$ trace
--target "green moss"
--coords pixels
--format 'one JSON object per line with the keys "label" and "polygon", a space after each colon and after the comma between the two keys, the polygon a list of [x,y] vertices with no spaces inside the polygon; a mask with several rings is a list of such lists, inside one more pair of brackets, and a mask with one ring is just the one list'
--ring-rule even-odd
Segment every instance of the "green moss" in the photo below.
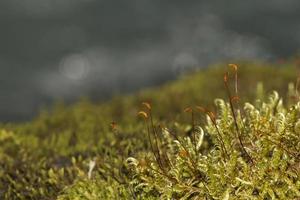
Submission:
{"label": "green moss", "polygon": [[[300,137],[298,129],[300,110],[300,102],[287,109],[283,106],[278,94],[274,93],[266,103],[261,103],[259,107],[248,103],[244,103],[244,115],[237,115],[236,121],[238,130],[235,125],[234,115],[231,111],[230,104],[220,99],[216,100],[217,110],[217,119],[208,118],[204,130],[200,127],[195,128],[194,136],[179,138],[166,128],[162,130],[164,138],[157,139],[160,146],[153,151],[153,156],[148,157],[146,164],[142,159],[147,156],[127,159],[128,166],[133,172],[131,183],[136,193],[142,195],[147,194],[157,196],[161,199],[171,199],[175,197],[183,199],[295,199],[300,197],[300,181],[299,177],[300,167]],[[204,134],[209,134],[213,141],[210,151],[206,153],[201,152],[201,146],[205,139]],[[240,135],[241,143],[237,135]]]}
{"label": "green moss", "polygon": [[[223,99],[227,98],[222,79],[226,69],[222,64],[185,76],[158,88],[143,90],[134,95],[115,97],[110,101],[96,104],[87,100],[83,100],[71,106],[58,105],[47,111],[43,111],[32,121],[21,124],[2,124],[0,134],[0,199],[150,199],[172,199],[186,198],[195,199],[205,197],[209,199],[278,199],[298,197],[299,183],[299,157],[293,154],[299,149],[299,105],[290,97],[295,95],[293,83],[296,79],[296,67],[292,64],[282,67],[259,63],[242,63],[239,69],[239,83],[241,103],[244,107],[240,115],[237,114],[237,121],[245,147],[241,147],[237,138],[231,110]],[[154,122],[158,135],[160,153],[168,155],[169,163],[165,156],[158,164],[152,152],[145,123],[136,114],[143,108],[139,105],[144,101],[151,102],[153,109]],[[212,110],[217,110],[217,126],[223,139],[221,144],[220,136],[211,120],[207,120],[203,114],[195,113],[193,133],[190,113],[183,113],[184,108],[192,105],[200,105]],[[280,95],[265,99],[274,88]],[[110,125],[112,121],[116,122],[116,126],[113,130]],[[285,101],[281,104],[277,97],[282,96]],[[95,161],[96,166],[91,169],[90,161]],[[177,138],[170,136],[169,132],[175,134]],[[261,100],[254,101],[257,95]],[[287,93],[288,83],[290,89]],[[252,104],[242,102],[254,102]],[[250,160],[247,153],[251,156]]]}

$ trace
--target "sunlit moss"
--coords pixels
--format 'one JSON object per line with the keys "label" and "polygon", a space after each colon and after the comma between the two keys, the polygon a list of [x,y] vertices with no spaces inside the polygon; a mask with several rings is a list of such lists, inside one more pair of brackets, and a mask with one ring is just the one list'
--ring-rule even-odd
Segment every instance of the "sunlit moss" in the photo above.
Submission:
{"label": "sunlit moss", "polygon": [[[205,198],[210,199],[273,199],[296,198],[299,194],[299,156],[295,152],[299,151],[299,105],[295,88],[295,84],[291,83],[287,94],[287,85],[296,80],[295,69],[292,65],[282,68],[276,68],[262,64],[243,63],[239,68],[239,99],[231,98],[234,103],[239,100],[241,106],[235,108],[238,127],[245,150],[242,150],[238,140],[232,114],[221,79],[226,68],[217,66],[182,77],[157,89],[149,89],[141,91],[134,95],[115,97],[110,101],[98,104],[83,100],[71,106],[58,105],[52,109],[44,111],[31,122],[20,124],[2,124],[0,132],[0,199],[154,199],[201,199]],[[150,135],[153,141],[151,148],[146,123],[152,116],[158,145],[155,147],[154,135]],[[255,99],[256,94],[261,98],[265,98],[272,88],[279,91],[279,95],[272,94],[269,99]],[[202,105],[206,110],[201,115],[193,105]],[[263,90],[255,90],[258,81],[260,80]],[[187,113],[183,113],[186,107],[193,108]],[[251,156],[253,163],[248,158],[245,151]],[[138,117],[138,111],[145,118]],[[147,102],[141,106],[141,102]]]}

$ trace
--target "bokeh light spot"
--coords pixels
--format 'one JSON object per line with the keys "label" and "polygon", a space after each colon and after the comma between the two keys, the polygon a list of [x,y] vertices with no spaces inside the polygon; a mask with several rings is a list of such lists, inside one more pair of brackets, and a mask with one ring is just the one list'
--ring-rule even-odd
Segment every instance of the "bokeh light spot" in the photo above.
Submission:
{"label": "bokeh light spot", "polygon": [[90,66],[89,61],[84,55],[80,54],[73,54],[68,56],[63,59],[60,65],[60,73],[67,78],[71,80],[77,81],[84,80],[88,75],[90,71]]}

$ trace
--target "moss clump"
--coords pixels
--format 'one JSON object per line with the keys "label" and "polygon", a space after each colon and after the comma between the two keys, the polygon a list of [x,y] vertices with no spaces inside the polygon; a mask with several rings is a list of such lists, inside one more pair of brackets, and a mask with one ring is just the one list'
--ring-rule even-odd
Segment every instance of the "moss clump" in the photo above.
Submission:
{"label": "moss clump", "polygon": [[[216,118],[208,117],[204,128],[196,126],[191,137],[178,138],[175,132],[164,128],[160,130],[154,126],[152,131],[162,131],[162,137],[153,139],[153,143],[158,142],[159,146],[152,152],[136,158],[127,158],[127,164],[133,174],[131,182],[135,192],[142,199],[147,196],[163,199],[295,199],[300,197],[300,134],[299,129],[300,101],[287,109],[282,105],[282,101],[275,91],[266,102],[257,102],[256,106],[249,103],[244,104],[243,110],[236,110],[236,118],[234,117],[229,104],[219,98],[215,102],[217,109]],[[213,142],[208,152],[203,152],[202,145],[209,135]],[[241,146],[237,134],[239,134],[244,147]],[[239,129],[236,129],[236,122]]]}

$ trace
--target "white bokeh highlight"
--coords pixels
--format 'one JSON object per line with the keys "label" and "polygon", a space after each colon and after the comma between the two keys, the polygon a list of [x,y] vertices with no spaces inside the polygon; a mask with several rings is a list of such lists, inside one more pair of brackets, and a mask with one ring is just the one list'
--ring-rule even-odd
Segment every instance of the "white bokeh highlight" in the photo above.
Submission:
{"label": "white bokeh highlight", "polygon": [[84,55],[80,54],[73,54],[64,58],[60,64],[59,69],[60,73],[66,78],[76,81],[80,81],[84,79],[88,76],[89,73],[91,68],[89,62],[89,61]]}

